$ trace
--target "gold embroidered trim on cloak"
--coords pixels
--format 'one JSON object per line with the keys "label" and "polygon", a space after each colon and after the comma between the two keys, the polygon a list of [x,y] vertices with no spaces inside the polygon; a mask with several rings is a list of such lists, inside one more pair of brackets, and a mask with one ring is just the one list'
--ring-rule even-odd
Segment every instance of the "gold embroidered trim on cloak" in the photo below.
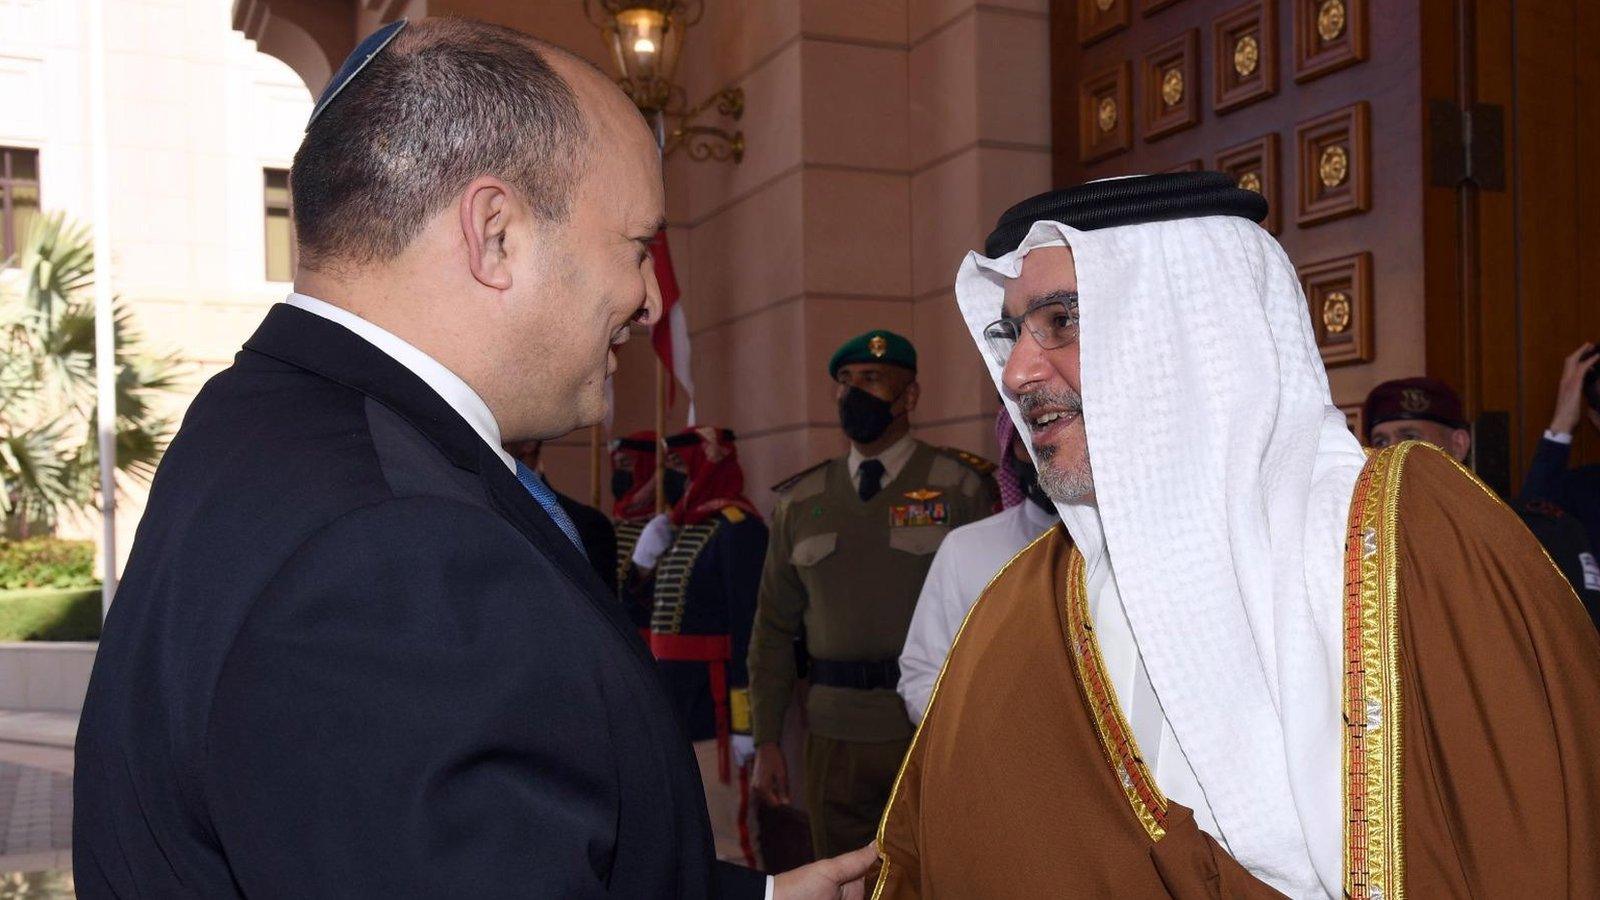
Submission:
{"label": "gold embroidered trim on cloak", "polygon": [[1064,608],[1068,643],[1080,686],[1107,761],[1124,792],[1137,819],[1153,841],[1160,841],[1166,834],[1164,826],[1167,813],[1167,800],[1159,790],[1140,753],[1130,727],[1123,714],[1105,667],[1088,610],[1084,559],[1075,546],[1071,552]]}
{"label": "gold embroidered trim on cloak", "polygon": [[989,581],[964,616],[936,679],[927,707],[898,770],[876,832],[875,842],[881,867],[871,896],[872,900],[879,900],[887,882],[891,867],[884,845],[886,827],[899,795],[901,783],[915,753],[923,730],[932,716],[941,686],[960,639],[978,606],[996,582],[1022,557],[1063,528],[1058,522],[1044,531],[1010,559]]}
{"label": "gold embroidered trim on cloak", "polygon": [[1404,896],[1401,718],[1397,568],[1397,523],[1401,473],[1405,457],[1418,443],[1412,440],[1372,454],[1358,479],[1350,510],[1345,559],[1343,716],[1344,720],[1343,760],[1345,823],[1345,893],[1350,900],[1401,900]]}

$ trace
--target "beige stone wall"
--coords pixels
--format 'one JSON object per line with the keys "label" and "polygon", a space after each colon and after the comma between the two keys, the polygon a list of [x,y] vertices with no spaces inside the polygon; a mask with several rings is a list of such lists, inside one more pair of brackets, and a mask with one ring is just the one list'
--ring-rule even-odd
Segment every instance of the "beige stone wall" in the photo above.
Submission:
{"label": "beige stone wall", "polygon": [[[89,224],[96,190],[109,192],[114,289],[130,305],[153,350],[176,353],[185,363],[185,390],[169,400],[167,411],[179,417],[202,382],[228,363],[271,303],[284,297],[290,286],[265,279],[262,167],[288,167],[312,104],[306,86],[286,64],[262,53],[231,27],[230,0],[0,0],[0,144],[40,150],[42,204]],[[108,185],[95,185],[89,159],[88,3],[104,3],[106,44],[105,71],[110,177]],[[143,505],[143,492],[135,487],[118,507],[119,555],[124,561]],[[99,538],[99,521],[73,522],[68,530]]]}
{"label": "beige stone wall", "polygon": [[[977,247],[1002,208],[1049,185],[1048,45],[1045,0],[974,3],[969,0],[751,0],[741,3],[708,1],[705,19],[689,33],[680,79],[693,99],[731,83],[745,88],[747,156],[739,167],[671,158],[667,167],[670,238],[692,332],[699,421],[736,429],[753,499],[765,508],[773,499],[765,486],[844,448],[824,363],[839,342],[880,326],[903,332],[920,348],[923,402],[914,419],[920,437],[994,456],[990,431],[995,394],[953,305],[952,278],[965,251]],[[653,378],[647,344],[626,347],[617,383],[616,432],[650,427]],[[588,441],[577,434],[550,450],[546,468],[558,485],[583,497],[588,487]]]}

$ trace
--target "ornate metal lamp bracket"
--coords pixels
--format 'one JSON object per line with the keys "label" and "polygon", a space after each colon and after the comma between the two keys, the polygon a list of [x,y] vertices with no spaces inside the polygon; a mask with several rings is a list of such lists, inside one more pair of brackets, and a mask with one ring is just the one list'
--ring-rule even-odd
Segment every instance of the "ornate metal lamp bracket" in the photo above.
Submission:
{"label": "ornate metal lamp bracket", "polygon": [[698,121],[712,112],[725,119],[740,121],[744,110],[744,91],[738,86],[725,87],[691,107],[687,104],[682,87],[672,82],[685,30],[699,21],[704,13],[704,0],[583,0],[584,15],[604,34],[621,72],[617,81],[650,122],[665,157],[683,148],[694,161],[742,161],[745,145],[743,132]]}

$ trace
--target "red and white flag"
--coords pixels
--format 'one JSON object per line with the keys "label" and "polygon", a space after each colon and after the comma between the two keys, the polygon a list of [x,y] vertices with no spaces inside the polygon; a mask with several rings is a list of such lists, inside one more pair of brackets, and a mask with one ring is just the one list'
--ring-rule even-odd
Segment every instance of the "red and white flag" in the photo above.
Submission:
{"label": "red and white flag", "polygon": [[687,423],[692,426],[696,423],[693,396],[694,389],[691,371],[688,327],[684,311],[679,302],[680,293],[671,262],[664,228],[656,234],[649,246],[661,295],[662,305],[661,319],[651,328],[651,340],[656,353],[673,379],[668,386],[668,406],[674,403],[677,385],[681,384],[689,400]]}

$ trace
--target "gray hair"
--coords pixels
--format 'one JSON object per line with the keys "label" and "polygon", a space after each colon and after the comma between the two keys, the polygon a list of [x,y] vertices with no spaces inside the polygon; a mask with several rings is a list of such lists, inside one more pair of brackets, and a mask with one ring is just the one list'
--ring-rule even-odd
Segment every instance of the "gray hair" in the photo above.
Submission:
{"label": "gray hair", "polygon": [[302,261],[311,269],[328,263],[381,261],[396,256],[408,246],[426,221],[452,200],[476,177],[490,175],[504,179],[523,195],[538,216],[554,221],[564,221],[585,159],[588,131],[572,87],[548,65],[539,41],[512,29],[465,19],[430,19],[410,24],[339,95],[311,127],[296,154],[291,172],[294,218]]}

